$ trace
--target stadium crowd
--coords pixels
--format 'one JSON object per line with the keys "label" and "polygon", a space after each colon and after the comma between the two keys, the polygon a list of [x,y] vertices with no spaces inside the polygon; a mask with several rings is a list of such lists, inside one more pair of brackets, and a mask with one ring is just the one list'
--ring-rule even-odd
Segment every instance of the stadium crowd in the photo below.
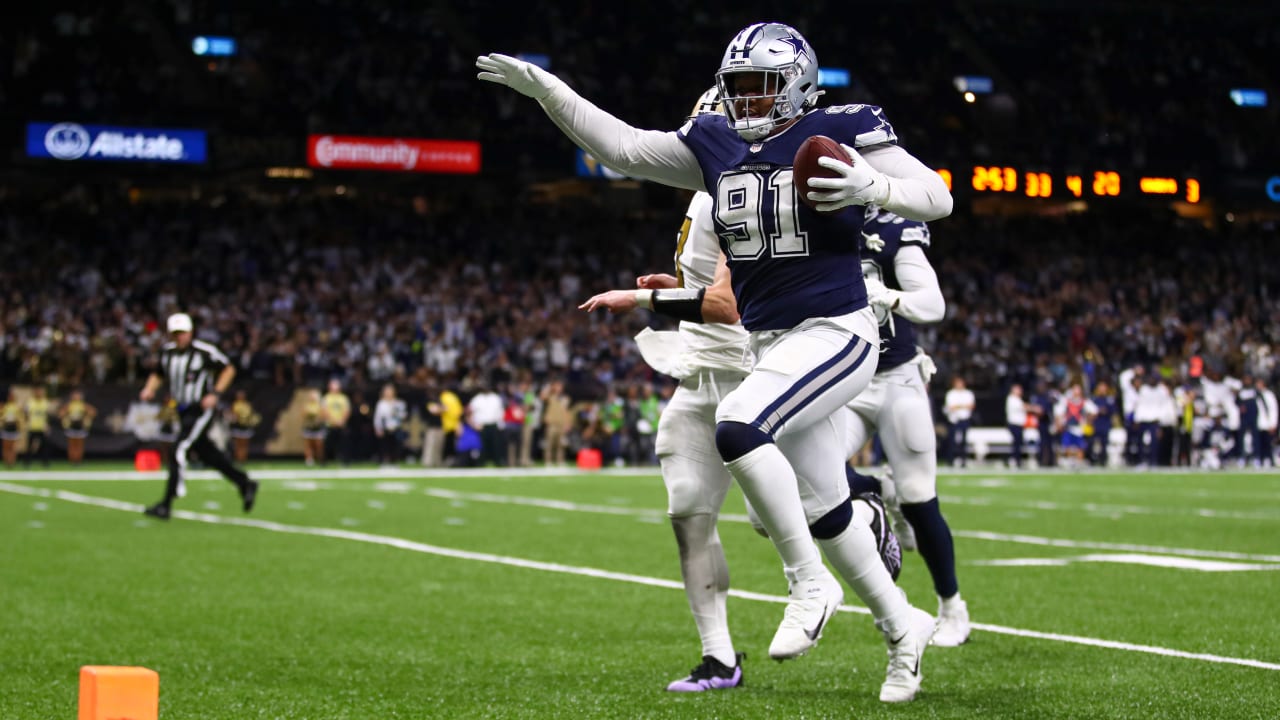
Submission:
{"label": "stadium crowd", "polygon": [[[385,381],[403,386],[419,412],[423,397],[449,387],[467,398],[483,389],[563,381],[578,406],[579,429],[611,417],[587,438],[612,437],[641,422],[638,410],[619,421],[607,398],[661,396],[671,385],[641,362],[630,337],[656,317],[586,315],[575,306],[597,290],[630,285],[639,273],[667,270],[684,197],[649,186],[613,193],[573,186],[547,189],[572,168],[571,147],[545,118],[473,81],[472,58],[490,49],[543,54],[566,80],[604,107],[645,127],[673,128],[713,74],[724,39],[743,23],[776,14],[774,5],[749,0],[719,12],[678,2],[513,6],[477,25],[471,10],[437,2],[421,9],[388,2],[197,3],[192,0],[137,0],[118,6],[73,1],[13,19],[0,32],[0,101],[30,114],[0,117],[8,137],[20,137],[26,121],[61,120],[207,129],[213,150],[207,168],[50,168],[19,156],[0,184],[0,219],[8,239],[0,248],[0,381],[65,389],[85,384],[139,383],[152,363],[166,313],[186,309],[250,379],[285,386],[321,386],[334,376],[371,399]],[[882,103],[899,134],[925,162],[1004,162],[1069,168],[1088,161],[1187,173],[1270,168],[1280,161],[1276,108],[1237,108],[1227,98],[1232,86],[1273,87],[1278,11],[1242,3],[1230,13],[1175,4],[1095,3],[1094,12],[1078,13],[1054,3],[1027,4],[1014,13],[998,1],[859,13],[855,24],[825,21],[849,13],[845,3],[813,0],[786,18],[826,52],[821,64],[851,69],[851,87],[830,89],[825,101]],[[940,369],[938,389],[961,376],[978,395],[977,421],[1000,425],[1008,386],[1089,389],[1139,364],[1177,384],[1189,376],[1193,357],[1231,374],[1275,381],[1273,345],[1280,339],[1276,267],[1264,262],[1275,224],[1188,221],[1152,207],[1118,206],[1056,217],[979,215],[963,208],[934,228],[933,258],[948,305],[947,319],[921,334]],[[331,176],[334,183],[266,187],[263,165],[304,165],[302,137],[311,132],[473,139],[483,142],[485,173],[475,178]],[[203,33],[229,35],[240,45],[231,59],[199,58],[175,39]],[[967,104],[951,83],[967,73],[992,77],[995,91]],[[610,457],[644,455],[639,438],[598,443]],[[176,189],[161,199],[127,190],[131,173],[145,186],[171,182]]]}
{"label": "stadium crowd", "polygon": [[[719,9],[666,0],[638,5],[603,5],[585,0],[552,5],[508,5],[478,21],[471,9],[442,3],[419,5],[345,0],[207,4],[186,0],[137,0],[119,6],[67,1],[48,12],[20,16],[0,30],[0,45],[13,60],[0,66],[0,100],[34,115],[2,119],[16,135],[30,118],[76,117],[103,122],[202,127],[222,137],[218,167],[242,167],[275,150],[299,158],[297,138],[311,132],[475,139],[484,142],[488,167],[524,181],[564,169],[567,144],[554,129],[507,98],[475,86],[469,66],[477,53],[498,49],[541,55],[584,95],[642,127],[674,128],[691,99],[709,84],[723,44],[739,26],[777,14],[776,4],[746,0]],[[1276,106],[1239,109],[1227,97],[1233,87],[1275,87],[1274,54],[1278,39],[1277,9],[1235,0],[1213,5],[1092,2],[1089,12],[1056,3],[1022,3],[1013,11],[997,0],[956,4],[903,4],[894,12],[858,12],[835,0],[815,0],[787,10],[787,20],[823,49],[822,65],[851,70],[850,86],[829,88],[828,103],[869,102],[883,105],[914,152],[930,163],[974,161],[1072,166],[1102,161],[1180,172],[1274,167],[1280,155],[1270,131],[1277,123]],[[223,34],[238,41],[237,56],[225,59],[197,57],[176,38]],[[990,77],[994,90],[968,105],[952,83],[960,74]],[[830,22],[853,12],[857,22]]]}
{"label": "stadium crowd", "polygon": [[[595,201],[523,206],[517,219],[473,208],[432,214],[413,204],[347,197],[266,203],[244,195],[199,202],[129,204],[122,198],[73,192],[56,211],[0,204],[12,241],[0,249],[0,279],[8,290],[0,302],[0,376],[12,381],[50,386],[54,392],[83,384],[139,383],[165,336],[159,322],[180,308],[196,316],[200,333],[235,357],[245,377],[284,386],[323,386],[331,377],[362,393],[388,382],[401,384],[414,399],[447,386],[467,398],[484,388],[515,390],[516,383],[564,380],[584,418],[595,418],[617,396],[662,394],[672,381],[649,370],[630,338],[646,325],[666,322],[646,313],[617,316],[583,313],[575,307],[596,291],[632,284],[637,274],[668,269],[676,208],[625,216]],[[1275,228],[1263,225],[1212,230],[1169,214],[1101,211],[1056,218],[958,215],[935,227],[931,252],[948,304],[948,317],[920,337],[940,368],[940,384],[960,376],[982,397],[978,421],[1002,425],[998,402],[1011,383],[1063,391],[1078,381],[1086,390],[1136,364],[1181,383],[1194,357],[1233,375],[1275,380],[1274,344],[1280,336],[1280,269],[1260,262]],[[621,440],[604,444],[613,457],[623,454]]]}

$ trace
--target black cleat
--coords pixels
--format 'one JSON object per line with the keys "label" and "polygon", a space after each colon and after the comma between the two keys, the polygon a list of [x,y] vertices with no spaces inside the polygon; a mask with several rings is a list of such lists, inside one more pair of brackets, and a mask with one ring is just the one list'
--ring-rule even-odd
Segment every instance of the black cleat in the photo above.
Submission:
{"label": "black cleat", "polygon": [[667,691],[678,692],[699,692],[716,689],[728,689],[738,687],[742,684],[742,661],[745,655],[739,652],[736,656],[736,666],[728,667],[713,657],[709,656],[704,656],[700,665],[693,669],[688,677],[674,681],[667,686]]}
{"label": "black cleat", "polygon": [[241,492],[242,496],[244,513],[250,512],[254,506],[257,492],[259,488],[259,483],[249,479]]}
{"label": "black cleat", "polygon": [[170,505],[163,503],[158,503],[149,507],[144,510],[144,514],[158,519],[165,520],[170,519],[171,513]]}

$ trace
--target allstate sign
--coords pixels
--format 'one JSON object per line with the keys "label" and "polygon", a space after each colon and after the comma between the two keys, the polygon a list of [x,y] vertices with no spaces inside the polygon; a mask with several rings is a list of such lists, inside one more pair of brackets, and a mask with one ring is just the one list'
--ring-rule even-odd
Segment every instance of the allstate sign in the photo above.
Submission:
{"label": "allstate sign", "polygon": [[37,158],[51,158],[66,161],[92,160],[99,161],[133,161],[175,163],[205,163],[207,155],[206,132],[199,130],[144,128],[131,128],[62,122],[58,123],[29,123],[27,127],[27,156]]}

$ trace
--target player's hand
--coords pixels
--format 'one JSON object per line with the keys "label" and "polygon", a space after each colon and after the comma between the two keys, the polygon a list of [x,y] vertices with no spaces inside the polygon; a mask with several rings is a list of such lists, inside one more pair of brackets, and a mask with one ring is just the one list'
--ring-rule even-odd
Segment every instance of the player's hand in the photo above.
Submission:
{"label": "player's hand", "polygon": [[207,393],[201,400],[201,407],[206,410],[212,409],[217,405],[218,399],[218,395],[215,393]]}
{"label": "player's hand", "polygon": [[852,165],[830,157],[820,157],[817,163],[823,167],[839,173],[840,177],[832,178],[816,177],[809,180],[811,188],[823,189],[829,192],[808,192],[808,199],[817,202],[815,209],[824,212],[829,212],[853,205],[883,204],[888,198],[888,182],[885,176],[865,161],[853,147],[841,144],[852,159]]}
{"label": "player's hand", "polygon": [[520,93],[536,100],[544,99],[561,81],[553,75],[532,64],[511,56],[495,53],[479,56],[476,61],[476,66],[480,71],[477,76],[480,79],[508,86]]}
{"label": "player's hand", "polygon": [[139,399],[143,402],[150,402],[155,397],[155,390],[149,387],[143,387],[139,393]]}
{"label": "player's hand", "polygon": [[864,281],[867,290],[868,302],[873,308],[891,311],[896,308],[900,300],[900,292],[891,289],[886,286],[878,279],[874,277],[865,277]]}
{"label": "player's hand", "polygon": [[624,290],[612,290],[593,296],[578,307],[590,313],[598,309],[603,309],[613,314],[626,313],[637,308],[636,291]]}
{"label": "player's hand", "polygon": [[641,276],[637,278],[637,287],[644,289],[673,289],[678,287],[678,281],[674,276],[667,274],[650,274]]}

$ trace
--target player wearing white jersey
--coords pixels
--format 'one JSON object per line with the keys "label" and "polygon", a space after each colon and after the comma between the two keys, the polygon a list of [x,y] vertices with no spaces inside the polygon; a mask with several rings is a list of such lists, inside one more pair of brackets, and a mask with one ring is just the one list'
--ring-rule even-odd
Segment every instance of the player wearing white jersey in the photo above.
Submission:
{"label": "player wearing white jersey", "polygon": [[[897,703],[914,699],[921,683],[920,660],[934,629],[931,615],[910,606],[881,562],[873,538],[861,530],[847,496],[815,518],[801,500],[802,486],[842,486],[844,431],[838,410],[866,387],[874,373],[878,335],[861,276],[857,248],[849,240],[863,225],[862,205],[877,204],[902,215],[925,221],[946,216],[951,211],[951,194],[937,174],[897,145],[897,136],[878,106],[853,105],[816,109],[818,64],[812,47],[795,29],[776,23],[756,23],[739,32],[727,47],[716,76],[728,119],[703,114],[674,132],[640,131],[590,104],[556,77],[515,57],[493,54],[477,58],[480,79],[506,85],[534,99],[570,138],[606,165],[628,174],[711,194],[713,220],[756,361],[749,376],[717,407],[716,451],[758,512],[783,563],[791,595],[769,652],[776,660],[798,657],[812,648],[843,599],[843,589],[825,566],[812,538],[871,611],[888,645],[889,665],[880,700]],[[792,178],[792,162],[803,141],[821,133],[845,145],[853,164],[825,157],[818,161],[839,177],[813,179],[805,205]]]}

